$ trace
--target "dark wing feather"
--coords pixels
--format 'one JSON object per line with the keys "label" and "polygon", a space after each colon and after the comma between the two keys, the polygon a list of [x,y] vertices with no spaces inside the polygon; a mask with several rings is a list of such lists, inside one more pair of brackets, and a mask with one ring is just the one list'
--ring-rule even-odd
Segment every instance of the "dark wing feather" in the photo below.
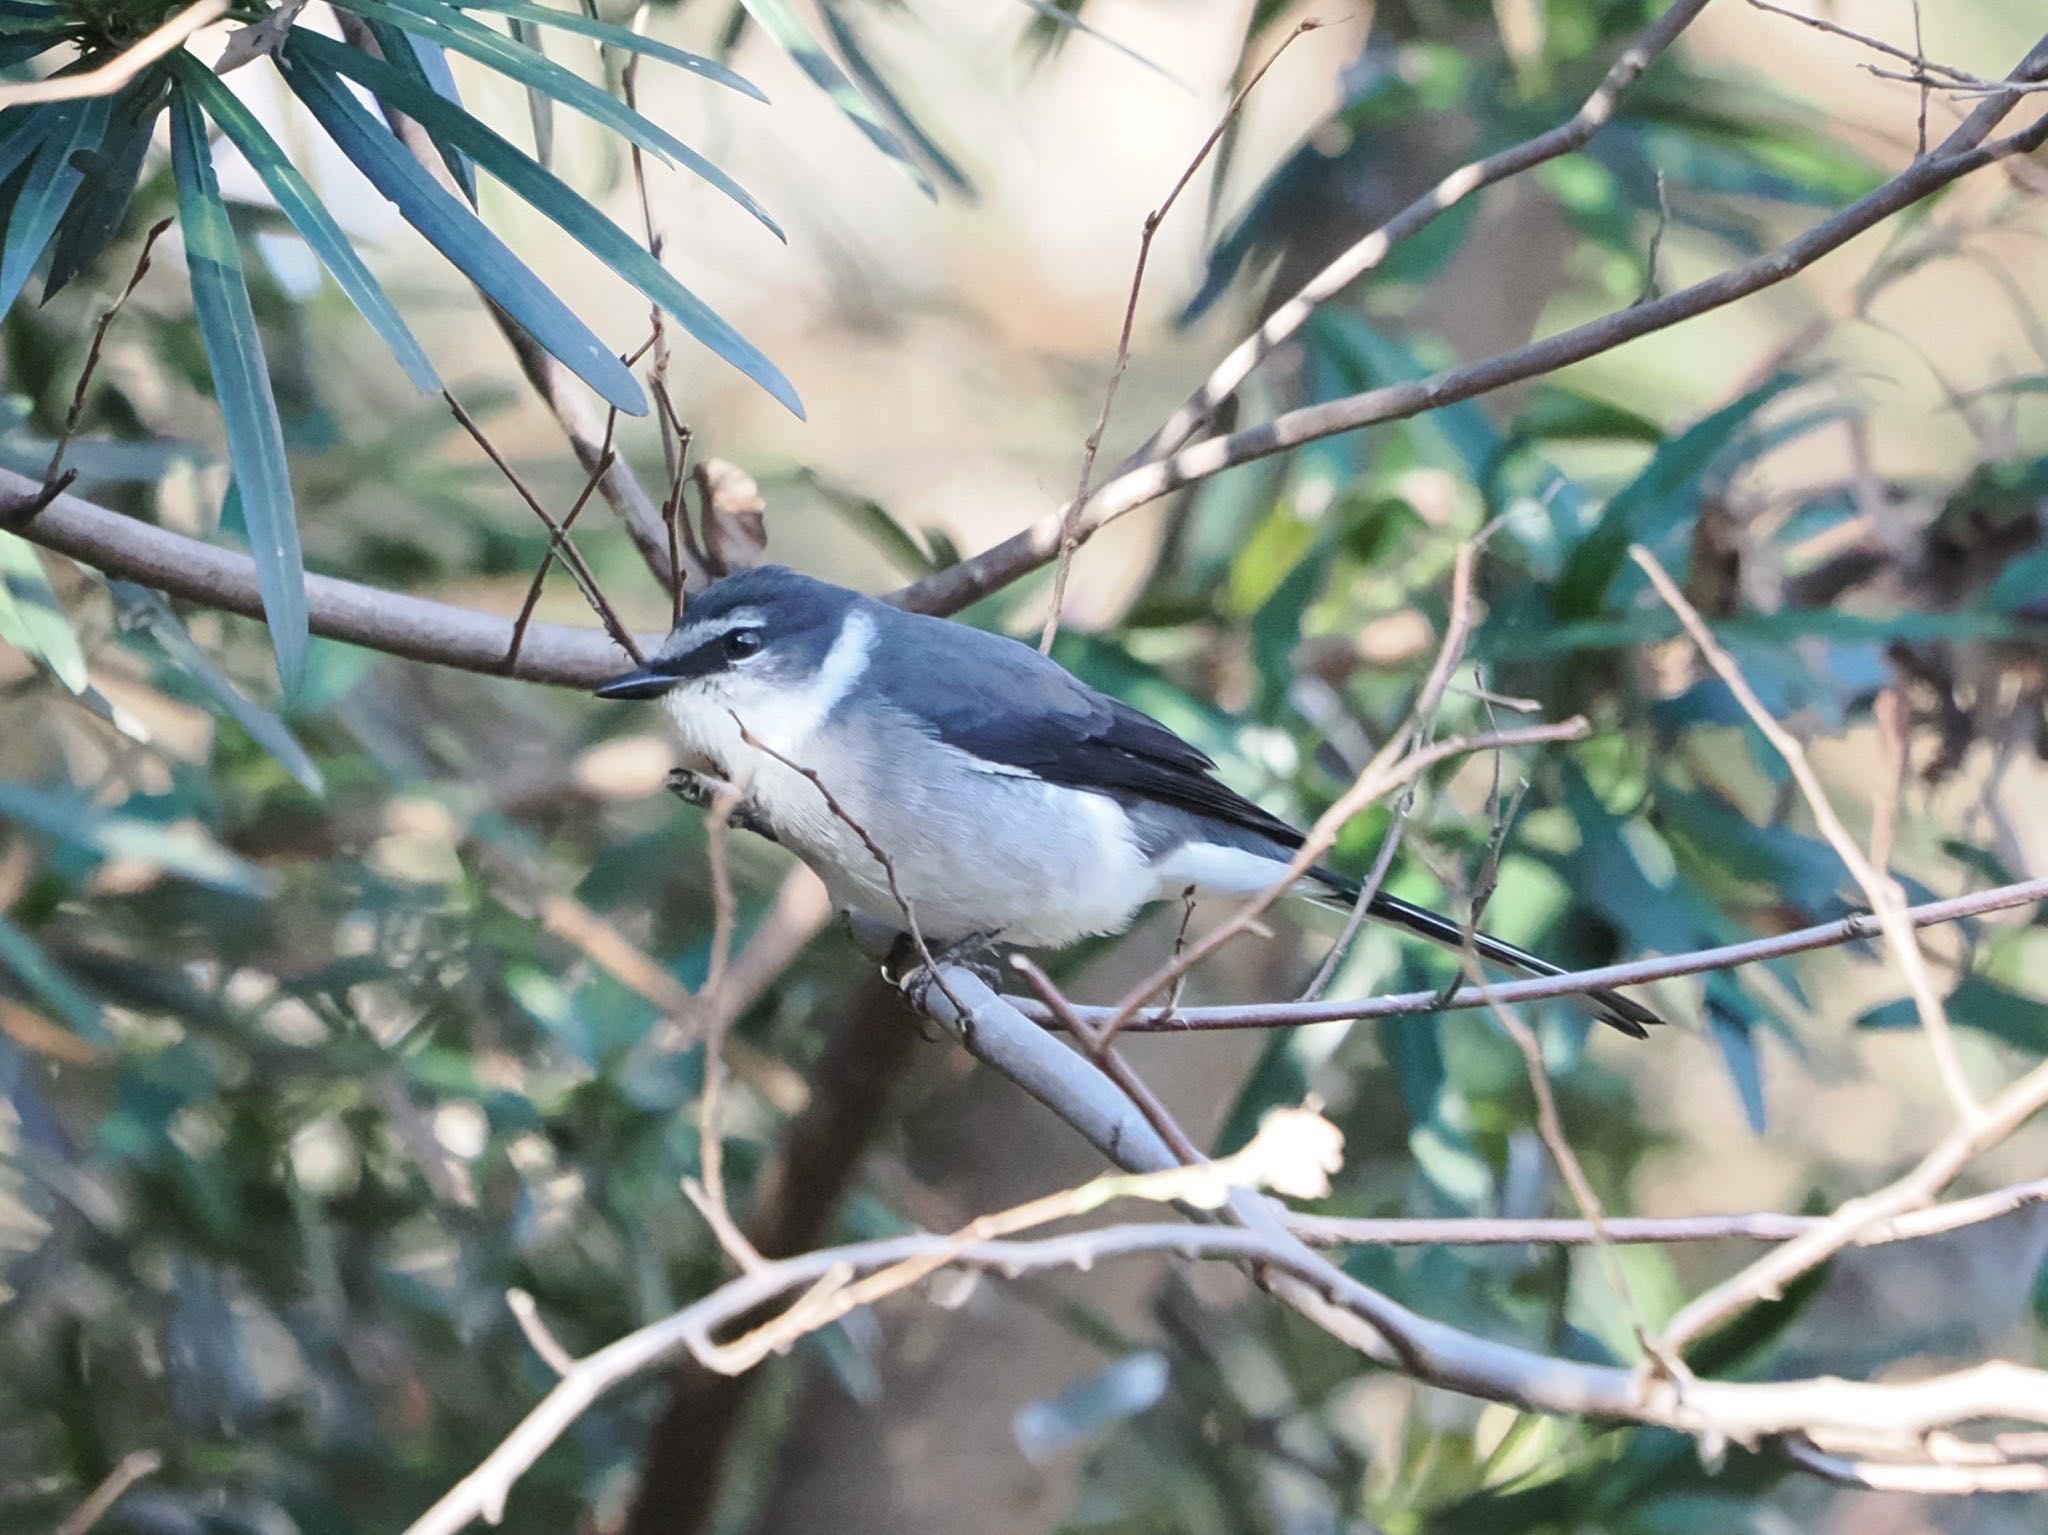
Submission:
{"label": "dark wing feather", "polygon": [[[881,667],[869,674],[883,697],[936,732],[940,740],[987,762],[1025,771],[1054,784],[1157,802],[1218,820],[1291,848],[1300,846],[1300,833],[1217,780],[1212,759],[1164,725],[1137,710],[1090,687],[1026,643],[940,620],[889,609],[887,619],[904,641],[899,654],[917,656],[915,668]],[[924,626],[942,624],[946,634],[925,634]]]}

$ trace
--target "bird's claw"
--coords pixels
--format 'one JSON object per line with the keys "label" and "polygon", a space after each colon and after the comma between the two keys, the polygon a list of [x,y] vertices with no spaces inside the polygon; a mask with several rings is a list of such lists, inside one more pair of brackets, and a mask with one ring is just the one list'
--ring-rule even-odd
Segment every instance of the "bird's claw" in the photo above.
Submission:
{"label": "bird's claw", "polygon": [[673,768],[666,775],[666,789],[684,803],[699,808],[708,808],[722,799],[732,805],[726,816],[727,823],[740,829],[752,832],[771,841],[777,840],[771,826],[746,801],[735,786],[719,778],[687,768]]}
{"label": "bird's claw", "polygon": [[992,944],[998,934],[991,930],[974,932],[934,948],[922,944],[909,932],[899,934],[889,956],[885,970],[905,986],[928,984],[938,971],[951,966],[962,968],[993,989],[1001,978],[1001,968]]}

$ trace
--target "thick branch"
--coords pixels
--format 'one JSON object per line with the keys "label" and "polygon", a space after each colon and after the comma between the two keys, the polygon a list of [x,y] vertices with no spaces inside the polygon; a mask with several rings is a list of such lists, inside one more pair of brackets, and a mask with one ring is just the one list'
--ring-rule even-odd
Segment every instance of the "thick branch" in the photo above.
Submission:
{"label": "thick branch", "polygon": [[[309,574],[306,583],[311,632],[407,658],[566,687],[589,688],[616,674],[628,663],[625,655],[598,629],[541,624],[529,626],[515,665],[508,672],[504,665],[514,633],[510,619],[341,579]],[[253,561],[244,555],[161,529],[71,495],[60,495],[18,532],[30,540],[109,575],[129,579],[165,593],[252,618],[263,616]],[[37,493],[36,482],[0,467],[0,502]],[[650,649],[660,642],[656,635],[645,640]]]}

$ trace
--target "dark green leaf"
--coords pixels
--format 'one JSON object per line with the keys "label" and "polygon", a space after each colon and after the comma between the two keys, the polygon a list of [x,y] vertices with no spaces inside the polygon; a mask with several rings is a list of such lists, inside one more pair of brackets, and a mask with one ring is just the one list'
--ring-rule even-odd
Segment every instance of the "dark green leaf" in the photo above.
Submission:
{"label": "dark green leaf", "polygon": [[35,789],[20,783],[0,781],[0,819],[28,828],[45,837],[107,859],[134,859],[189,881],[232,894],[262,895],[270,883],[264,874],[191,828],[170,828],[136,816],[101,810],[79,795]]}
{"label": "dark green leaf", "polygon": [[[311,34],[296,30],[278,59],[285,78],[332,139],[404,217],[547,350],[609,402],[631,415],[645,414],[646,397],[632,372],[465,206],[434,181],[379,122],[369,115],[332,71],[306,60],[303,47]],[[387,79],[403,78],[388,70]]]}
{"label": "dark green leaf", "polygon": [[260,176],[286,217],[332,274],[338,286],[382,338],[416,386],[424,392],[437,393],[443,386],[426,354],[319,197],[256,118],[225,83],[196,59],[182,52],[173,56],[170,64],[182,90],[189,92]]}
{"label": "dark green leaf", "polygon": [[[435,0],[350,0],[349,8],[367,19],[384,20],[478,60],[509,78],[542,91],[664,160],[681,165],[737,202],[780,239],[785,238],[779,225],[741,185],[689,146],[582,77],[496,31]],[[295,29],[294,42],[316,34]]]}
{"label": "dark green leaf", "polygon": [[294,37],[286,57],[344,74],[388,100],[473,157],[479,165],[550,217],[608,266],[675,317],[694,336],[757,383],[801,418],[802,405],[789,381],[772,362],[684,286],[643,247],[565,183],[498,133],[362,52],[311,33]]}
{"label": "dark green leaf", "polygon": [[883,122],[879,114],[799,18],[786,0],[741,0],[748,14],[767,32],[816,86],[825,92],[842,114],[878,149],[899,163],[928,197],[936,198],[936,189],[909,151]]}
{"label": "dark green leaf", "polygon": [[73,29],[63,23],[49,26],[29,28],[0,42],[0,68],[9,68],[33,58],[71,37]]}
{"label": "dark green leaf", "polygon": [[[460,108],[462,101],[444,50],[438,43],[415,36],[389,21],[373,20],[365,22],[387,62]],[[435,139],[435,149],[473,209],[479,204],[474,165],[466,156]],[[400,127],[393,117],[396,109],[382,102],[387,123],[396,133]]]}
{"label": "dark green leaf", "polygon": [[939,567],[921,540],[882,504],[806,469],[800,477],[825,500],[826,505],[845,519],[847,523],[885,554],[904,574],[915,577],[927,574]]}
{"label": "dark green leaf", "polygon": [[[1975,1029],[2037,1055],[2048,1049],[2048,1002],[2016,991],[1981,975],[1970,975],[1945,999],[1944,1008],[1952,1024]],[[1869,1010],[1857,1020],[1857,1027],[1875,1030],[1919,1028],[1919,1013],[1911,997],[1898,999]]]}
{"label": "dark green leaf", "polygon": [[323,791],[322,773],[281,720],[245,696],[193,640],[163,596],[124,580],[109,581],[122,628],[147,634],[180,670],[191,678],[220,711],[240,724],[258,744],[275,757],[301,786],[316,795]]}
{"label": "dark green leaf", "polygon": [[1022,0],[1025,4],[1039,14],[1050,35],[1057,36],[1062,31],[1069,31],[1091,38],[1185,89],[1189,88],[1185,81],[1139,51],[1086,22],[1080,15],[1050,0]]}
{"label": "dark green leaf", "polygon": [[108,127],[93,157],[84,184],[61,223],[54,242],[44,293],[45,302],[94,261],[119,231],[138,182],[163,99],[162,80],[154,78],[138,81],[113,99]]}
{"label": "dark green leaf", "polygon": [[1696,512],[1702,481],[1720,455],[1760,409],[1799,381],[1796,375],[1781,373],[1699,422],[1658,449],[1644,469],[1609,501],[1596,524],[1572,553],[1553,593],[1554,609],[1561,619],[1586,619],[1600,612],[1633,542],[1652,542],[1663,532],[1688,520]]}
{"label": "dark green leaf", "polygon": [[97,97],[59,104],[55,109],[61,116],[40,145],[4,226],[4,244],[0,244],[0,314],[12,307],[51,240],[84,177],[77,157],[100,144],[111,112],[107,98]]}
{"label": "dark green leaf", "polygon": [[224,422],[235,483],[240,493],[282,686],[289,692],[302,676],[309,630],[303,564],[282,431],[231,223],[215,179],[204,120],[194,98],[180,87],[171,97],[171,136],[180,220],[196,316]]}
{"label": "dark green leaf", "polygon": [[868,49],[846,9],[828,2],[822,9],[828,29],[852,76],[903,136],[909,139],[949,186],[962,196],[973,197],[975,188],[969,177],[912,115],[870,57]]}
{"label": "dark green leaf", "polygon": [[34,547],[15,534],[0,532],[0,638],[43,663],[74,694],[83,692],[88,684],[87,666],[78,639],[47,578]]}
{"label": "dark green leaf", "polygon": [[4,916],[0,916],[0,967],[9,971],[28,991],[43,1001],[67,1027],[88,1040],[103,1042],[107,1037],[101,1009],[28,933]]}
{"label": "dark green leaf", "polygon": [[581,14],[519,0],[455,0],[461,10],[481,10],[591,38],[607,46],[638,53],[694,73],[766,104],[768,98],[757,86],[720,61],[691,53],[631,30]]}

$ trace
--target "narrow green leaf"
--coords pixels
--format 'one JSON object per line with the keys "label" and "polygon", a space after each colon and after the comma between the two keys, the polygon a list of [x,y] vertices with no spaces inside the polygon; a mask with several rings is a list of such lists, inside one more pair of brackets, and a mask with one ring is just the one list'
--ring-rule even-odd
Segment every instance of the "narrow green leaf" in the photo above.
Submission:
{"label": "narrow green leaf", "polygon": [[180,220],[196,316],[224,423],[233,471],[246,514],[249,538],[282,686],[289,692],[302,677],[308,634],[304,571],[282,432],[231,222],[215,178],[204,119],[192,94],[178,87],[171,96],[171,138]]}
{"label": "narrow green leaf", "polygon": [[753,83],[718,60],[682,50],[629,29],[580,14],[520,0],[454,0],[461,10],[480,10],[591,38],[605,45],[668,63],[767,104],[769,98]]}
{"label": "narrow green leaf", "polygon": [[0,967],[10,971],[21,985],[41,1000],[67,1027],[82,1037],[97,1043],[108,1039],[101,1008],[44,950],[27,931],[0,915]]}
{"label": "narrow green leaf", "polygon": [[480,166],[557,223],[620,276],[673,315],[695,337],[749,377],[801,418],[804,410],[792,385],[770,360],[686,288],[639,244],[575,191],[494,130],[366,54],[319,35],[308,33],[293,38],[286,56],[348,76],[472,156]]}
{"label": "narrow green leaf", "polygon": [[1648,540],[1696,509],[1700,485],[1714,461],[1757,412],[1799,380],[1792,374],[1779,374],[1659,447],[1640,474],[1611,498],[1596,523],[1570,555],[1552,597],[1558,617],[1565,619],[1588,619],[1600,612],[1632,542]]}
{"label": "narrow green leaf", "polygon": [[[412,35],[389,21],[366,21],[386,61],[460,107],[462,100],[444,51],[438,44]],[[437,140],[434,146],[473,209],[479,205],[474,165],[466,156]],[[393,109],[385,107],[386,122],[397,133],[399,124],[391,120]]]}
{"label": "narrow green leaf", "polygon": [[189,93],[262,179],[281,210],[334,277],[337,284],[390,349],[417,388],[435,394],[442,387],[436,371],[420,345],[316,193],[253,114],[218,76],[189,54],[181,52],[171,56],[171,67],[181,89]]}
{"label": "narrow green leaf", "polygon": [[88,671],[79,641],[53,590],[34,547],[15,534],[0,532],[0,638],[44,664],[72,694],[81,694],[88,685]]}
{"label": "narrow green leaf", "polygon": [[58,105],[43,105],[12,108],[0,113],[0,183],[13,176],[36,155],[45,139],[52,132],[65,125],[67,117]]}
{"label": "narrow green leaf", "polygon": [[63,118],[43,140],[5,224],[4,245],[0,245],[0,314],[8,310],[22,291],[82,181],[83,172],[75,159],[79,152],[96,148],[106,130],[110,109],[106,97],[58,104]]}
{"label": "narrow green leaf", "polygon": [[367,19],[385,20],[473,58],[513,80],[537,88],[669,163],[679,164],[727,195],[782,239],[782,229],[744,188],[695,150],[586,79],[437,0],[348,0],[348,9]]}
{"label": "narrow green leaf", "polygon": [[28,28],[0,42],[0,68],[8,68],[26,61],[71,38],[74,29],[62,23],[41,27]]}
{"label": "narrow green leaf", "polygon": [[[416,229],[549,352],[612,404],[633,416],[646,413],[646,396],[629,368],[458,199],[441,187],[358,101],[332,71],[308,58],[305,45],[314,34],[296,28],[277,60],[286,80],[335,143]],[[385,79],[402,79],[392,70]]]}
{"label": "narrow green leaf", "polygon": [[786,0],[741,0],[748,14],[767,32],[817,87],[824,91],[844,116],[878,149],[899,163],[927,196],[936,199],[936,189],[909,151],[884,123],[879,114],[799,18]]}
{"label": "narrow green leaf", "polygon": [[1077,13],[1063,8],[1053,0],[1023,0],[1057,36],[1057,29],[1066,29],[1086,36],[1117,52],[1184,89],[1191,89],[1187,82],[1133,47],[1120,41],[1087,22]]}
{"label": "narrow green leaf", "polygon": [[105,859],[135,859],[183,879],[229,893],[256,896],[266,893],[271,882],[263,872],[227,851],[192,826],[169,827],[137,816],[99,809],[81,796],[0,780],[0,819],[27,828],[55,842],[75,847]]}
{"label": "narrow green leaf", "polygon": [[109,583],[122,629],[144,634],[217,705],[220,711],[236,721],[255,741],[280,762],[298,783],[316,796],[324,790],[321,771],[280,718],[249,699],[205,654],[161,595],[131,582],[114,580]]}
{"label": "narrow green leaf", "polygon": [[83,185],[60,224],[53,244],[43,298],[45,303],[95,260],[120,229],[137,185],[163,99],[163,81],[153,75],[133,84],[112,99],[109,124],[92,158]]}
{"label": "narrow green leaf", "polygon": [[914,117],[875,64],[855,22],[842,6],[826,3],[822,12],[828,29],[853,78],[904,137],[908,138],[948,185],[965,198],[976,195],[971,179]]}

